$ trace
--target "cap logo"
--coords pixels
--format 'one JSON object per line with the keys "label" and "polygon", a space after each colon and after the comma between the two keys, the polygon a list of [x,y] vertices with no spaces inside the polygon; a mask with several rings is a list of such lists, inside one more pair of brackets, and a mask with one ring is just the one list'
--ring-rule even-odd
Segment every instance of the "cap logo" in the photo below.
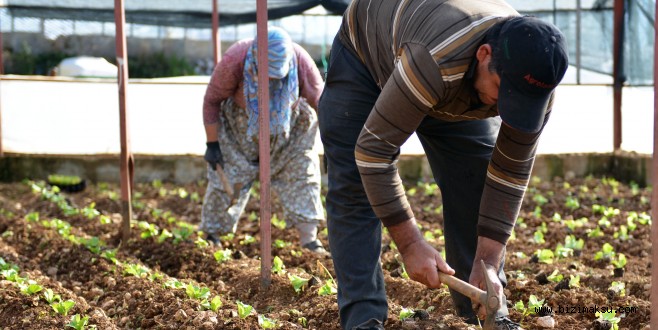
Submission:
{"label": "cap logo", "polygon": [[554,88],[557,85],[553,84],[548,84],[544,82],[538,80],[531,76],[531,74],[528,74],[524,76],[524,79],[530,84],[541,88],[548,89]]}

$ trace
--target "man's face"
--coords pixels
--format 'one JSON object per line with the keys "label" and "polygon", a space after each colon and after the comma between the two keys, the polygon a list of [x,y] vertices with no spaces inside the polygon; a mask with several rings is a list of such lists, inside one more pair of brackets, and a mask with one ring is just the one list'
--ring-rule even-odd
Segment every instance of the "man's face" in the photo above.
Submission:
{"label": "man's face", "polygon": [[489,64],[491,60],[491,47],[486,44],[481,46],[480,47],[476,54],[478,61],[475,77],[474,88],[477,92],[480,100],[483,104],[494,105],[497,103],[500,84],[500,78],[498,74],[489,70]]}

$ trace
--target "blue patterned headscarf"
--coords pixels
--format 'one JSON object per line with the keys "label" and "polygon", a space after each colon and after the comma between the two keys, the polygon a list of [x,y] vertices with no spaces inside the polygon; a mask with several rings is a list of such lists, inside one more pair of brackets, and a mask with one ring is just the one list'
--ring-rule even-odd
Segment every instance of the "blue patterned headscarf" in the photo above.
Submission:
{"label": "blue patterned headscarf", "polygon": [[[290,131],[290,124],[291,108],[298,98],[299,93],[297,63],[292,40],[286,31],[276,27],[268,27],[268,66],[269,88],[270,134],[288,136]],[[259,109],[258,105],[257,45],[256,37],[247,52],[244,68],[244,91],[246,99],[246,110],[249,116],[247,135],[253,138],[257,137],[259,129],[258,122]]]}

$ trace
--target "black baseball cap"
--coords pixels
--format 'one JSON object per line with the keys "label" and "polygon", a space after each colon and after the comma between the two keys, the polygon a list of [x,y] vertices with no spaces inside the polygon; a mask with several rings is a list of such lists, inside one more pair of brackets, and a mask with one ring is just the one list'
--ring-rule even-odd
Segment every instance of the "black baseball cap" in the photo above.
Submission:
{"label": "black baseball cap", "polygon": [[500,84],[498,98],[498,111],[501,118],[504,123],[514,128],[525,132],[534,133],[540,130],[543,124],[546,109],[554,89],[561,81],[568,66],[568,54],[564,36],[554,25],[531,16],[513,17],[502,25],[498,39],[498,71],[500,78]]}

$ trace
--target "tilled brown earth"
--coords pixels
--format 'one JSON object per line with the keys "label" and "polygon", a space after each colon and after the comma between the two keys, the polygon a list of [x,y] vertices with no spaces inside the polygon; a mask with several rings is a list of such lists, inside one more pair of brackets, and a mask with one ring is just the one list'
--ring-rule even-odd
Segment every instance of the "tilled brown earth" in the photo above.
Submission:
{"label": "tilled brown earth", "polygon": [[[27,182],[0,185],[0,329],[62,329],[69,323],[73,315],[88,317],[87,327],[102,329],[260,329],[274,327],[278,329],[340,329],[335,294],[320,295],[320,291],[331,287],[333,264],[329,257],[319,257],[300,250],[294,230],[272,226],[272,255],[282,260],[282,270],[272,274],[269,286],[262,285],[258,220],[258,197],[252,197],[235,237],[223,237],[220,246],[208,244],[198,231],[205,182],[180,186],[158,182],[139,184],[134,188],[133,223],[130,240],[121,242],[119,232],[121,221],[120,188],[113,184],[92,184],[80,193],[58,193],[49,186]],[[643,329],[650,321],[650,190],[604,178],[588,178],[569,181],[533,182],[526,195],[524,206],[507,251],[506,268],[509,283],[505,290],[512,318],[530,330],[552,325],[556,329],[611,329],[611,321],[602,321],[596,312],[612,308],[620,329]],[[431,290],[406,278],[396,249],[385,235],[382,258],[390,306],[387,329],[468,329],[468,325],[454,315],[447,288]],[[441,250],[443,245],[440,193],[434,184],[422,183],[408,186],[408,196],[427,240]],[[76,304],[64,315],[56,312],[43,295],[47,289]],[[566,245],[567,236],[583,240],[582,251],[557,248]],[[623,276],[614,276],[612,261],[620,262],[620,253],[626,257]],[[291,279],[293,275],[309,281],[294,290]],[[38,284],[41,290],[28,294],[27,283]],[[532,295],[542,303],[528,306]],[[328,246],[326,234],[320,233],[320,239]],[[411,316],[401,317],[401,311],[412,311]]]}

